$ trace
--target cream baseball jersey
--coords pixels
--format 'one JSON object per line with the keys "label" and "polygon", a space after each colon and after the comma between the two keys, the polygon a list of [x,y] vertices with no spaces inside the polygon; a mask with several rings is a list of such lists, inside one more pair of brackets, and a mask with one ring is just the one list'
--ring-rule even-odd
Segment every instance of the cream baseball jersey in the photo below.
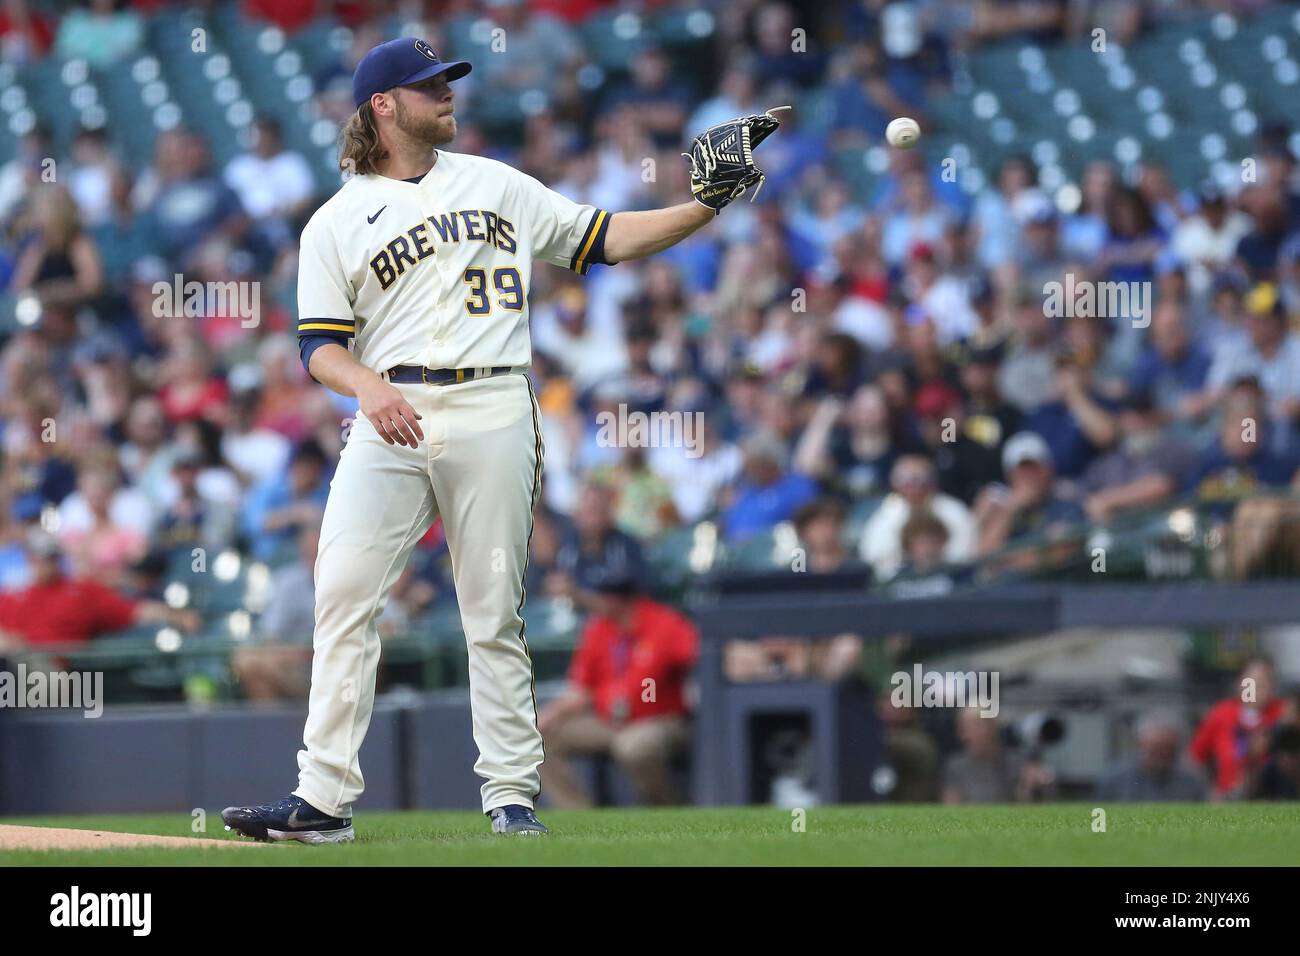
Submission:
{"label": "cream baseball jersey", "polygon": [[341,342],[353,337],[355,358],[379,373],[401,364],[443,369],[528,366],[531,359],[527,301],[534,258],[585,273],[593,263],[602,263],[609,212],[574,202],[509,166],[487,158],[439,150],[433,168],[419,181],[398,180],[376,175],[354,176],[312,216],[302,233],[298,279],[299,337],[328,336]]}

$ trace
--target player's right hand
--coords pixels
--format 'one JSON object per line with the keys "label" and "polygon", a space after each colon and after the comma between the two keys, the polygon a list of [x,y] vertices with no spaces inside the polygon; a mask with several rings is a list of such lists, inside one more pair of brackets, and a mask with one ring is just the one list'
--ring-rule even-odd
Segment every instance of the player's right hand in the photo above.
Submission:
{"label": "player's right hand", "polygon": [[415,448],[425,436],[418,422],[422,418],[405,399],[396,387],[376,377],[373,383],[357,394],[360,410],[371,423],[382,438],[389,444],[398,444]]}

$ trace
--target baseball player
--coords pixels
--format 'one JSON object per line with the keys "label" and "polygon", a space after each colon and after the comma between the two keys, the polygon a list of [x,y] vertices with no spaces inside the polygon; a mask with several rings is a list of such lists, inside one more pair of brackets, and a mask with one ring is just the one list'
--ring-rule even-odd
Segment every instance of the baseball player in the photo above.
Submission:
{"label": "baseball player", "polygon": [[316,610],[311,691],[296,790],[274,804],[228,808],[221,814],[227,828],[257,839],[328,843],[353,841],[352,808],[365,786],[357,757],[371,719],[380,644],[376,621],[415,544],[441,515],[468,652],[472,716],[483,809],[496,833],[546,833],[534,810],[544,752],[523,618],[525,566],[544,461],[538,406],[529,379],[528,297],[535,258],[585,275],[591,266],[650,256],[687,238],[762,177],[749,151],[778,125],[770,115],[743,118],[708,130],[691,148],[693,201],[660,210],[616,213],[575,203],[499,161],[445,151],[457,130],[451,82],[471,72],[468,62],[443,62],[423,39],[404,38],[380,44],[363,57],[353,76],[356,111],[343,130],[340,168],[354,175],[312,216],[301,236],[298,295],[300,352],[312,379],[358,402],[359,410],[340,458],[324,514],[315,577]]}

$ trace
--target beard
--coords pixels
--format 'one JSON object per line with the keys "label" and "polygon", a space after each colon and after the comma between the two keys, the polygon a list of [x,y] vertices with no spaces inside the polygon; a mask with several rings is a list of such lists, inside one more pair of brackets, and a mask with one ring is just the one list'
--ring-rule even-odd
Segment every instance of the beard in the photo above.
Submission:
{"label": "beard", "polygon": [[414,141],[436,148],[453,140],[457,130],[455,116],[441,116],[417,117],[407,110],[400,99],[395,99],[395,110],[394,119],[397,130]]}

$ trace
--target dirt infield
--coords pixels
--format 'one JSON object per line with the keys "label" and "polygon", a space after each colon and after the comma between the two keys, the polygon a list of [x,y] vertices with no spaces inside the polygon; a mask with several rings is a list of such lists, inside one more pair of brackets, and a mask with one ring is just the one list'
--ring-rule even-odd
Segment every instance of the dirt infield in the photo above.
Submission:
{"label": "dirt infield", "polygon": [[75,850],[146,847],[190,848],[201,847],[262,847],[266,844],[230,840],[206,839],[64,828],[0,825],[0,851],[13,850]]}

